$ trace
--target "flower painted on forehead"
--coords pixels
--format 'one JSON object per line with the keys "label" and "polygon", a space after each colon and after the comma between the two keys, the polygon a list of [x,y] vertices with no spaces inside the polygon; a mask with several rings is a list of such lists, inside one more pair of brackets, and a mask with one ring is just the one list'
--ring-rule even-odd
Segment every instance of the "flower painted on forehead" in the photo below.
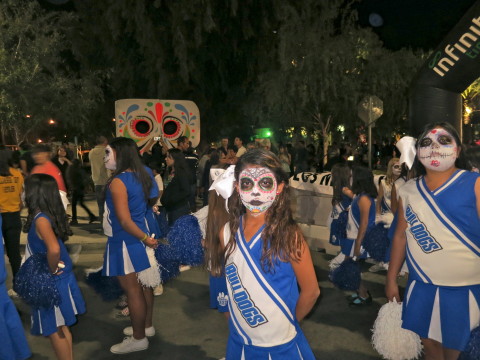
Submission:
{"label": "flower painted on forehead", "polygon": [[439,172],[447,170],[453,166],[457,157],[457,151],[458,145],[451,133],[442,128],[434,128],[426,136],[419,141],[419,147],[418,156],[419,160],[425,167],[434,171],[439,171]]}
{"label": "flower painted on forehead", "polygon": [[268,209],[273,203],[277,194],[277,182],[275,176],[270,169],[263,167],[259,168],[249,168],[242,170],[239,176],[238,190],[241,200],[244,205],[253,215],[262,213]]}

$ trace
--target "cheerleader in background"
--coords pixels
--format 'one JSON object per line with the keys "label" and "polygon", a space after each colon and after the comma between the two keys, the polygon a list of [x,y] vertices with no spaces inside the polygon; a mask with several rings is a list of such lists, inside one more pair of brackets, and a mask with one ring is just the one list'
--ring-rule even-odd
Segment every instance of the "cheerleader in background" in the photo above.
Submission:
{"label": "cheerleader in background", "polygon": [[72,270],[72,262],[63,243],[68,239],[68,230],[67,217],[59,193],[58,187],[54,178],[45,174],[32,174],[25,180],[25,200],[29,213],[23,230],[28,233],[28,242],[26,250],[26,258],[36,253],[46,253],[49,267],[52,274],[57,276],[56,285],[61,297],[60,305],[49,308],[32,308],[32,321],[31,334],[36,335],[48,336],[58,359],[73,359],[73,353],[72,336],[68,327],[77,322],[76,315],[85,313],[85,304]]}
{"label": "cheerleader in background", "polygon": [[[29,358],[31,354],[24,332],[23,326],[19,316],[18,312],[8,294],[5,283],[7,275],[5,264],[3,238],[0,242],[0,343],[1,359],[23,360]],[[0,226],[2,222],[2,218],[0,216]]]}
{"label": "cheerleader in background", "polygon": [[[392,189],[396,180],[400,177],[401,171],[401,166],[399,158],[392,158],[388,163],[386,176],[381,179],[378,190],[378,196],[376,202],[376,215],[379,223],[383,223],[384,228],[390,228],[394,215],[391,204],[392,194]],[[388,261],[387,258],[385,260],[373,265],[369,269],[370,272],[376,272],[384,270],[388,270]]]}
{"label": "cheerleader in background", "polygon": [[402,327],[417,333],[422,339],[426,360],[440,359],[451,360],[456,359],[465,348],[470,337],[470,332],[480,324],[480,184],[479,174],[463,170],[469,168],[459,137],[452,125],[446,123],[428,124],[418,139],[416,146],[417,154],[414,167],[419,177],[408,181],[399,191],[400,198],[398,207],[399,215],[394,237],[386,285],[386,293],[388,300],[400,300],[397,282],[397,275],[406,257],[410,275],[403,303]]}
{"label": "cheerleader in background", "polygon": [[114,172],[106,185],[106,217],[104,221],[104,233],[109,236],[104,256],[103,275],[117,277],[120,284],[127,296],[127,300],[132,326],[127,327],[122,331],[127,336],[122,342],[111,347],[110,352],[117,354],[123,354],[147,349],[149,345],[147,336],[152,336],[156,333],[152,323],[153,311],[153,293],[152,288],[142,287],[137,278],[137,273],[150,268],[150,263],[147,255],[146,246],[153,248],[157,247],[157,241],[147,233],[146,216],[147,206],[154,206],[158,197],[158,188],[152,174],[142,163],[135,142],[128,138],[115,138],[106,149],[105,164],[106,168]]}
{"label": "cheerleader in background", "polygon": [[239,159],[235,169],[235,190],[229,202],[230,221],[222,229],[219,236],[225,250],[210,254],[217,259],[212,263],[212,272],[221,271],[224,263],[229,295],[230,327],[226,360],[241,359],[249,360],[256,359],[314,359],[314,356],[298,324],[311,310],[320,292],[308,247],[298,226],[293,220],[290,208],[288,185],[288,177],[283,170],[279,159],[272,153],[266,150],[256,149],[246,153]]}
{"label": "cheerleader in background", "polygon": [[[353,257],[354,260],[364,259],[368,256],[362,247],[362,243],[368,230],[375,225],[375,199],[378,195],[374,181],[372,171],[362,166],[354,166],[352,173],[352,187],[351,191],[356,195],[353,198],[349,213],[347,228],[347,238],[341,240],[341,245],[342,253],[348,257]],[[364,284],[361,280],[358,291],[350,297],[350,306],[359,306],[372,303],[372,299],[371,295]]]}
{"label": "cheerleader in background", "polygon": [[[352,172],[350,167],[345,163],[337,163],[332,168],[331,175],[332,177],[331,184],[333,188],[332,211],[328,221],[330,225],[330,233],[329,240],[330,244],[338,246],[340,245],[340,240],[345,237],[347,219],[348,217],[348,210],[352,202],[353,194],[350,190],[350,181],[352,177]],[[345,220],[341,218],[345,216]]]}

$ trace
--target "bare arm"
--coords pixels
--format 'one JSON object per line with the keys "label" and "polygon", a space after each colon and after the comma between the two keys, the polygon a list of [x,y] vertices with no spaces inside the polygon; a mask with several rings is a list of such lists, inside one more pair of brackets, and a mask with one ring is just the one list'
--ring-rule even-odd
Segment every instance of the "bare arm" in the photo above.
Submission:
{"label": "bare arm", "polygon": [[369,216],[370,208],[373,205],[368,196],[361,196],[358,202],[360,210],[360,220],[358,232],[357,237],[355,240],[354,256],[359,256],[361,255],[360,251],[363,240],[365,236],[368,225]]}
{"label": "bare arm", "polygon": [[398,202],[397,198],[395,182],[393,185],[392,183],[391,200],[391,210],[393,214],[395,214],[398,208]]}
{"label": "bare arm", "polygon": [[298,321],[301,321],[311,310],[320,294],[320,290],[316,276],[310,252],[305,240],[302,239],[302,251],[299,261],[290,261],[297,279],[298,284],[300,288],[300,293],[296,307],[296,317]]}
{"label": "bare arm", "polygon": [[376,214],[381,214],[381,204],[384,194],[384,192],[382,184],[380,183],[378,190],[378,195],[376,201]]}
{"label": "bare arm", "polygon": [[475,191],[476,201],[477,209],[477,213],[480,219],[480,179],[479,177],[476,181],[474,189]]}
{"label": "bare arm", "polygon": [[55,273],[57,269],[58,264],[60,260],[60,246],[57,238],[48,219],[43,217],[39,217],[35,222],[36,230],[38,235],[44,242],[47,248],[47,259],[49,267],[51,273]]}
{"label": "bare arm", "polygon": [[154,247],[157,245],[157,241],[150,237],[144,238],[146,234],[137,226],[131,218],[131,216],[128,205],[128,197],[127,190],[123,182],[120,179],[116,178],[110,183],[110,189],[114,206],[115,214],[119,220],[120,224],[124,230],[141,241],[143,240],[146,245],[150,247]]}
{"label": "bare arm", "polygon": [[407,228],[407,223],[403,214],[403,205],[400,198],[397,212],[398,222],[395,231],[392,245],[390,261],[386,281],[386,288],[385,290],[388,301],[392,301],[395,297],[398,302],[400,299],[397,282],[397,276],[402,266],[405,259],[406,247],[406,236],[405,232]]}

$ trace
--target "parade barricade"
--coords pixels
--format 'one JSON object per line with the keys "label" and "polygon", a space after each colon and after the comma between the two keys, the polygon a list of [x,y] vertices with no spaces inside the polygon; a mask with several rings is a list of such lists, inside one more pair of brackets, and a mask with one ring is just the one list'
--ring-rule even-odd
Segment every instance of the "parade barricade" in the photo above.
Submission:
{"label": "parade barricade", "polygon": [[[330,231],[327,222],[331,212],[332,208],[333,187],[331,185],[331,172],[318,173],[305,172],[294,175],[290,178],[289,183],[291,191],[291,198],[293,215],[295,220],[299,225],[310,248],[315,250],[319,249],[323,249],[329,254],[336,255],[339,250],[339,246],[334,246],[329,243],[329,235]],[[375,175],[374,180],[377,187],[384,175]]]}

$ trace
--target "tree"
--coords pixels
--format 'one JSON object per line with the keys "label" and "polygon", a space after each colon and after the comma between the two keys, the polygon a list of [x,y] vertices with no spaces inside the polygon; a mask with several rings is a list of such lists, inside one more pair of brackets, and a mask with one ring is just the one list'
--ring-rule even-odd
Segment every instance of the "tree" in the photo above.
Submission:
{"label": "tree", "polygon": [[81,121],[88,118],[88,113],[102,97],[96,73],[81,74],[78,69],[74,69],[68,60],[69,52],[69,45],[62,30],[75,21],[75,17],[68,13],[48,13],[41,9],[36,1],[16,0],[4,0],[0,5],[0,66],[2,70],[0,77],[0,128],[3,144],[8,139],[7,134],[17,143],[28,138],[38,131],[41,124],[45,124],[48,118],[60,119],[75,129],[81,129],[86,123]]}

